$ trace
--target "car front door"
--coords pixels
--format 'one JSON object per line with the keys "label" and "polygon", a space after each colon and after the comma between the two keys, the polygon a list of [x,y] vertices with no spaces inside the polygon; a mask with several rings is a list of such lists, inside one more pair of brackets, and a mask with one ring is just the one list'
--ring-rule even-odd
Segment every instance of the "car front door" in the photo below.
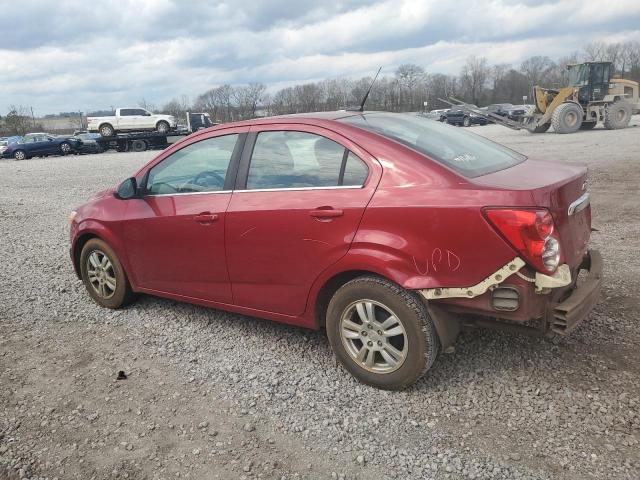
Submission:
{"label": "car front door", "polygon": [[311,285],[320,273],[347,253],[366,206],[374,192],[381,174],[380,164],[359,147],[333,132],[317,127],[301,125],[269,125],[250,132],[240,164],[236,187],[227,211],[226,237],[228,265],[235,304],[254,309],[290,315],[303,314]]}
{"label": "car front door", "polygon": [[131,118],[135,129],[149,129],[154,127],[151,114],[144,109],[133,109],[134,114]]}
{"label": "car front door", "polygon": [[41,155],[49,153],[49,146],[50,148],[48,137],[41,135],[34,135],[28,138],[27,145],[29,150],[32,155]]}
{"label": "car front door", "polygon": [[232,296],[225,256],[225,233],[226,212],[235,178],[235,163],[240,153],[245,135],[236,129],[217,136],[191,142],[170,154],[150,168],[142,181],[144,192],[143,198],[130,200],[125,215],[123,227],[127,255],[136,284],[146,290],[223,303],[231,303]]}

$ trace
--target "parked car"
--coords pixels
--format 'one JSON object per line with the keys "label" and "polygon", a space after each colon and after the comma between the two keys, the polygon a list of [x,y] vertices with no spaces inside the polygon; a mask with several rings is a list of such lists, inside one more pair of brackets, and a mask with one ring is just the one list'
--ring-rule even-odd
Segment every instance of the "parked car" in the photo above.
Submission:
{"label": "parked car", "polygon": [[512,108],[508,109],[506,115],[509,119],[520,123],[525,116],[532,112],[536,107],[532,105],[524,105],[512,106]]}
{"label": "parked car", "polygon": [[87,130],[90,132],[98,132],[105,137],[113,137],[117,132],[136,131],[156,131],[162,134],[166,134],[177,127],[176,118],[170,115],[153,114],[142,108],[117,108],[113,116],[97,117],[87,117]]}
{"label": "parked car", "polygon": [[6,149],[7,149],[8,145],[8,141],[3,139],[0,139],[0,155],[1,157]]}
{"label": "parked car", "polygon": [[74,133],[73,138],[79,139],[82,143],[77,153],[86,154],[90,154],[101,153],[104,151],[100,144],[98,143],[97,139],[101,138],[101,135],[96,133],[91,133],[84,131],[78,131]]}
{"label": "parked car", "polygon": [[429,118],[431,118],[435,119],[439,121],[443,121],[446,120],[446,113],[450,109],[437,109],[435,110],[431,110],[428,115]]}
{"label": "parked car", "polygon": [[[470,113],[466,110],[458,108],[453,107],[444,113],[444,121],[449,124],[467,127],[474,125],[485,125],[489,122],[484,117]],[[477,108],[477,106],[469,104],[469,106],[473,108]]]}
{"label": "parked car", "polygon": [[461,327],[499,327],[539,334],[567,334],[581,322],[598,300],[602,263],[598,253],[587,249],[592,224],[585,167],[533,160],[484,138],[416,115],[344,111],[288,116],[226,124],[195,133],[168,148],[118,186],[101,192],[69,215],[71,262],[91,298],[102,307],[119,308],[131,302],[140,292],[310,328],[326,328],[331,347],[344,367],[362,382],[386,389],[401,389],[422,376],[442,350],[451,350]]}
{"label": "parked car", "polygon": [[6,148],[2,154],[4,158],[13,158],[16,160],[22,160],[36,156],[44,157],[51,155],[65,155],[79,151],[82,143],[81,140],[67,137],[58,137],[45,133],[29,133],[16,141],[8,144]]}

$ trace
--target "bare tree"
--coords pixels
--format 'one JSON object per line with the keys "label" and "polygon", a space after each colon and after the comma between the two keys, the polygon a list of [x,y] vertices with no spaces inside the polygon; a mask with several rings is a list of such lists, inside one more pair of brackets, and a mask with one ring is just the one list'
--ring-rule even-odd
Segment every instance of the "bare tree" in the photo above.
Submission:
{"label": "bare tree", "polygon": [[157,109],[156,105],[146,101],[144,97],[138,102],[138,106],[152,113],[156,113]]}
{"label": "bare tree", "polygon": [[547,56],[534,56],[525,60],[521,65],[520,70],[529,80],[531,86],[539,85],[541,86],[548,85],[552,80],[552,75],[557,65]]}
{"label": "bare tree", "polygon": [[466,62],[461,71],[460,79],[463,96],[474,104],[479,105],[482,98],[484,89],[489,76],[490,69],[486,57],[480,57],[472,56],[467,58]]}
{"label": "bare tree", "polygon": [[34,127],[33,122],[28,109],[26,107],[11,105],[8,113],[4,119],[4,129],[8,135],[23,135],[30,131]]}

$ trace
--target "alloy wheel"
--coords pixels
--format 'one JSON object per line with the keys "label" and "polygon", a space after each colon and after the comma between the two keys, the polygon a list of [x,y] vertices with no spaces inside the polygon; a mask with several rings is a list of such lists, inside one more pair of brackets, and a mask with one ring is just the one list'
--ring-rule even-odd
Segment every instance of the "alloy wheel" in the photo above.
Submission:
{"label": "alloy wheel", "polygon": [[70,152],[71,151],[71,147],[70,145],[66,143],[62,143],[60,147],[63,154],[66,154]]}
{"label": "alloy wheel", "polygon": [[110,299],[115,293],[117,285],[115,272],[111,262],[105,253],[99,250],[95,250],[87,257],[87,274],[89,282],[96,293],[103,299]]}
{"label": "alloy wheel", "polygon": [[359,300],[349,305],[343,312],[340,322],[340,334],[343,345],[350,356],[361,368],[371,372],[383,374],[391,373],[401,367],[407,357],[408,349],[408,341],[405,329],[400,319],[384,304],[371,300]]}

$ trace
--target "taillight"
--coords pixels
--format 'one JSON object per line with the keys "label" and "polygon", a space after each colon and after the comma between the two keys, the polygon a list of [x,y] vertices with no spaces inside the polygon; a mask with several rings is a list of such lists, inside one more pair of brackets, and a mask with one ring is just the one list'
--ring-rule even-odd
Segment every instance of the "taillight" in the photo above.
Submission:
{"label": "taillight", "polygon": [[560,244],[554,226],[553,218],[547,209],[523,209],[485,208],[484,212],[488,220],[528,263],[541,272],[547,274],[555,272],[560,263],[561,257]]}

